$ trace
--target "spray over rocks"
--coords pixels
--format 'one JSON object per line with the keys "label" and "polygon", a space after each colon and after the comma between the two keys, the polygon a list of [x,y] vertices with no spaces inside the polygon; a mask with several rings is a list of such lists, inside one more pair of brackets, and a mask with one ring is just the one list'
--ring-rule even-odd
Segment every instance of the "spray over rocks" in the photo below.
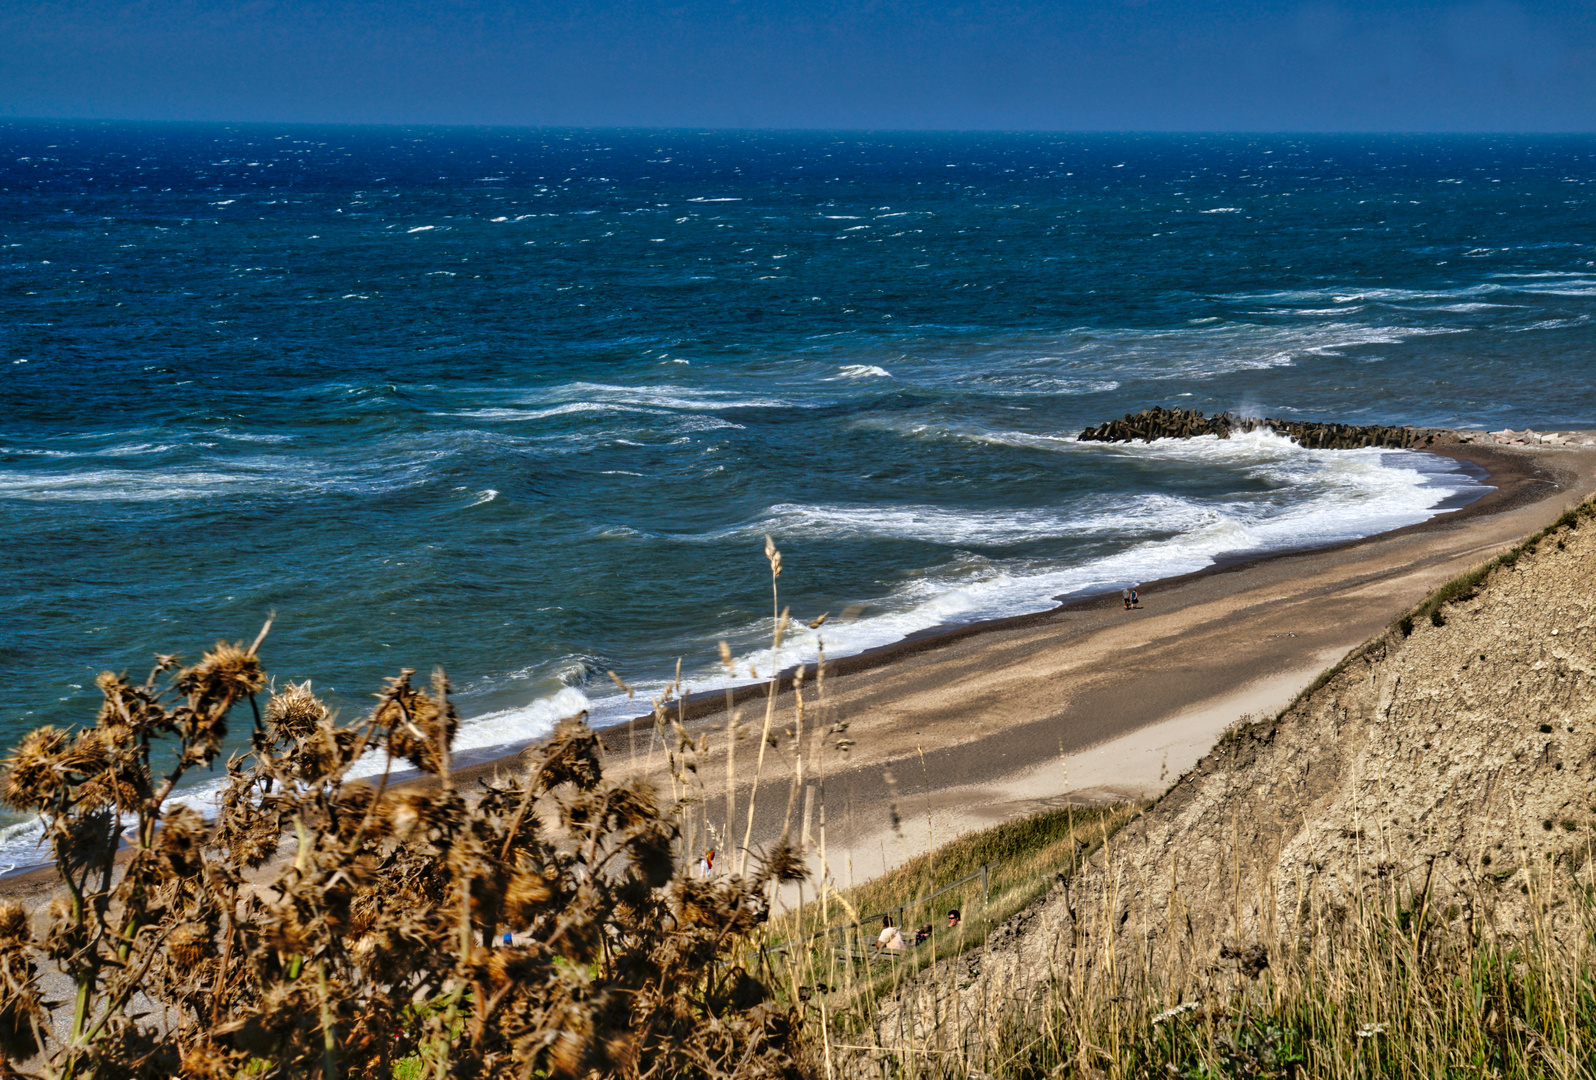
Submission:
{"label": "spray over rocks", "polygon": [[1357,449],[1375,447],[1405,449],[1433,443],[1434,432],[1403,426],[1362,426],[1327,422],[1295,421],[1271,418],[1247,417],[1228,412],[1208,416],[1197,410],[1170,409],[1155,406],[1081,431],[1078,440],[1093,442],[1148,442],[1164,438],[1190,438],[1213,435],[1224,439],[1262,429],[1268,429],[1308,449]]}

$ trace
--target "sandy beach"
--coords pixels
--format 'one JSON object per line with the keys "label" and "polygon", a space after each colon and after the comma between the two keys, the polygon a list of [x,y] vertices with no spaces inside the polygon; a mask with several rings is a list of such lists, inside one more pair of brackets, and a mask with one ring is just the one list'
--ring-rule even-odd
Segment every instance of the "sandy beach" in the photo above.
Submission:
{"label": "sandy beach", "polygon": [[[1323,671],[1447,580],[1546,523],[1596,489],[1596,450],[1586,447],[1448,441],[1434,450],[1484,467],[1495,490],[1473,503],[1425,522],[1344,545],[1244,562],[1143,586],[1140,609],[1125,611],[1117,595],[1065,605],[1050,612],[931,635],[829,665],[823,699],[806,683],[804,793],[793,797],[795,713],[789,679],[778,696],[756,802],[753,845],[770,842],[789,820],[793,838],[809,835],[811,861],[819,871],[822,824],[827,868],[839,886],[868,878],[952,836],[1050,806],[1155,797],[1175,781],[1239,718],[1278,712]],[[725,695],[704,694],[679,711],[696,742],[694,789],[714,834],[724,834],[727,742]],[[646,718],[603,732],[612,775],[646,774],[670,791],[660,737]],[[765,692],[750,687],[739,694],[734,839],[741,840],[765,713]],[[847,751],[814,749],[818,728],[845,722]],[[472,767],[467,776],[511,767],[505,759]]]}
{"label": "sandy beach", "polygon": [[[1152,798],[1168,788],[1237,720],[1279,711],[1322,672],[1448,579],[1533,531],[1596,490],[1596,447],[1463,442],[1450,438],[1431,451],[1472,461],[1488,472],[1493,490],[1473,503],[1419,524],[1339,546],[1266,557],[1144,585],[1139,609],[1125,611],[1117,594],[1066,604],[1047,612],[929,634],[828,664],[823,694],[817,695],[812,671],[805,685],[803,788],[794,796],[796,716],[789,672],[776,699],[755,805],[751,846],[768,845],[788,826],[795,840],[807,836],[810,863],[840,886],[867,879],[959,834],[1050,807]],[[688,777],[713,843],[725,850],[726,694],[706,691],[668,709],[698,745]],[[609,776],[646,776],[664,793],[673,790],[662,737],[651,716],[601,731]],[[733,841],[743,839],[768,691],[756,684],[737,691]],[[54,889],[53,870],[41,868],[6,878],[0,889],[13,897],[39,901]],[[455,770],[458,784],[520,769],[513,754]],[[395,786],[428,785],[431,778],[411,778]],[[816,737],[835,725],[847,725],[823,740]]]}

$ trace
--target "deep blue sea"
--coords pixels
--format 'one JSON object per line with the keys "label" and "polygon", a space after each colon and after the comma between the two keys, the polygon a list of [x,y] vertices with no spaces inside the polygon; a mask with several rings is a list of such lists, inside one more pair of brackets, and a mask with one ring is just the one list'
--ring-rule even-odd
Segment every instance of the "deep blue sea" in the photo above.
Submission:
{"label": "deep blue sea", "polygon": [[680,658],[690,687],[720,687],[717,641],[767,673],[770,602],[765,535],[784,551],[783,601],[801,619],[832,613],[819,635],[801,632],[779,661],[862,650],[930,627],[1042,609],[1065,597],[1196,570],[1220,558],[1332,542],[1420,520],[1479,490],[1474,479],[1412,452],[1308,452],[1271,436],[1113,447],[1073,441],[1080,428],[1153,404],[1346,421],[1480,427],[1595,427],[1596,138],[993,135],[182,126],[0,122],[0,745],[36,724],[90,722],[98,670],[143,671],[155,651],[196,655],[219,637],[248,638],[275,612],[264,656],[279,678],[307,679],[349,714],[400,667],[446,666],[457,685],[465,748],[525,741],[582,706],[601,721],[631,714],[605,672],[657,691]]}

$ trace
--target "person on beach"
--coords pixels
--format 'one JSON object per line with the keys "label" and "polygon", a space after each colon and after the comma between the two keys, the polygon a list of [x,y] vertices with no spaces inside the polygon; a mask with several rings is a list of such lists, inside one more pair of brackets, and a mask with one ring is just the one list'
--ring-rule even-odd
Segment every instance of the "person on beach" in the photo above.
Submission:
{"label": "person on beach", "polygon": [[714,859],[716,853],[714,849],[707,849],[699,864],[700,876],[705,879],[711,878],[714,873]]}
{"label": "person on beach", "polygon": [[1129,587],[1122,590],[1122,599],[1125,610],[1130,610],[1133,604],[1132,597],[1132,591]]}
{"label": "person on beach", "polygon": [[878,948],[885,951],[898,952],[906,951],[907,946],[898,928],[894,926],[890,916],[883,916],[883,928],[876,943]]}
{"label": "person on beach", "polygon": [[1139,595],[1138,590],[1133,587],[1127,591],[1129,592],[1130,607],[1134,608],[1139,607]]}

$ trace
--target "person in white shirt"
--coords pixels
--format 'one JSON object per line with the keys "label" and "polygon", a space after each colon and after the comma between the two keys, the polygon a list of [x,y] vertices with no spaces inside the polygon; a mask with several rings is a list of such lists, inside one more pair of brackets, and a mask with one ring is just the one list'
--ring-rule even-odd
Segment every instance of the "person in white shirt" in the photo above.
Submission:
{"label": "person in white shirt", "polygon": [[899,929],[894,926],[890,917],[883,917],[883,929],[878,937],[877,947],[884,950],[898,952],[905,951],[907,947]]}

